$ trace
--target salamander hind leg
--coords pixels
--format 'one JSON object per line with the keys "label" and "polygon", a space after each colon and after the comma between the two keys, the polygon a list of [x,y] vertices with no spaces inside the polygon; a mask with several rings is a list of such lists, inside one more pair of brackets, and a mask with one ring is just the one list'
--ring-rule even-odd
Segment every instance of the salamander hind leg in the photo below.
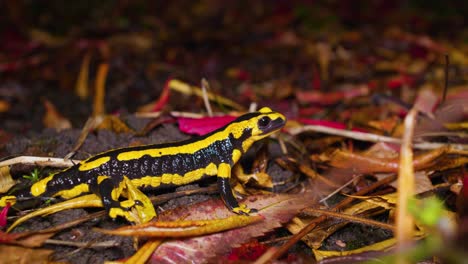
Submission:
{"label": "salamander hind leg", "polygon": [[218,168],[218,176],[217,180],[218,188],[220,192],[222,198],[226,206],[233,212],[237,214],[248,215],[259,211],[257,209],[249,208],[244,204],[239,204],[233,194],[231,186],[229,181],[231,173],[231,168],[228,164],[222,163]]}
{"label": "salamander hind leg", "polygon": [[[110,177],[106,176],[98,176],[98,190],[105,208],[111,218],[123,217],[131,222],[138,223],[148,222],[157,215],[148,197],[135,187],[127,177],[123,177],[123,180],[118,185],[114,183]],[[125,197],[128,199],[121,199],[121,197]]]}

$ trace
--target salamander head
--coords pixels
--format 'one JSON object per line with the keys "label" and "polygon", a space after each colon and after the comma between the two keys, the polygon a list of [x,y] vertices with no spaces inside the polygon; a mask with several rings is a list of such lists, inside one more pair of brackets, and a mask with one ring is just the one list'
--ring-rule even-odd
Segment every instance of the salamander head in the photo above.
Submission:
{"label": "salamander head", "polygon": [[259,110],[257,117],[252,118],[249,122],[249,127],[252,128],[252,138],[256,141],[263,138],[268,136],[273,133],[281,129],[285,125],[286,121],[285,116],[280,113],[272,111],[269,107],[264,107]]}
{"label": "salamander head", "polygon": [[266,137],[275,132],[279,130],[285,125],[286,121],[285,116],[280,113],[273,111],[267,107],[262,107],[258,112],[248,113],[242,116],[241,116],[228,126],[229,132],[233,134],[235,138],[244,138],[244,150],[250,146],[254,142]]}

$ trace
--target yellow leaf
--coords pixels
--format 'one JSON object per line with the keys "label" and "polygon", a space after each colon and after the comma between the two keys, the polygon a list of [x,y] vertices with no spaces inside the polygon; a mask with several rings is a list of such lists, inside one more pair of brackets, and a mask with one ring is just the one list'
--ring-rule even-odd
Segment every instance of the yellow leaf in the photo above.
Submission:
{"label": "yellow leaf", "polygon": [[448,123],[444,124],[445,127],[450,130],[468,130],[468,122],[461,122],[459,123]]}
{"label": "yellow leaf", "polygon": [[8,228],[7,232],[11,231],[14,228],[20,224],[34,217],[46,215],[54,213],[68,209],[80,208],[91,207],[103,207],[101,199],[97,195],[93,194],[88,195],[80,196],[63,202],[48,206],[25,215],[19,218]]}
{"label": "yellow leaf", "polygon": [[108,74],[109,66],[107,63],[103,63],[99,65],[99,66],[96,79],[95,82],[95,92],[93,108],[93,116],[105,115],[105,112],[104,100],[105,94],[105,82]]}
{"label": "yellow leaf", "polygon": [[396,239],[395,238],[391,238],[374,244],[357,249],[353,250],[345,251],[326,251],[313,249],[313,252],[317,261],[320,261],[326,258],[332,257],[345,256],[361,253],[369,251],[384,251],[395,245],[396,241]]}
{"label": "yellow leaf", "polygon": [[14,181],[10,173],[10,167],[8,166],[3,166],[5,167],[0,167],[0,193],[6,193],[10,188],[16,184],[16,183],[15,179]]}
{"label": "yellow leaf", "polygon": [[89,90],[90,90],[88,82],[89,80],[89,69],[91,56],[90,53],[86,53],[84,57],[81,65],[80,70],[76,83],[75,88],[75,92],[80,99],[84,99],[88,98],[89,94]]}
{"label": "yellow leaf", "polygon": [[194,220],[172,221],[167,222],[161,221],[151,222],[139,225],[122,227],[114,230],[95,229],[98,231],[106,234],[126,236],[158,237],[185,237],[198,236],[210,234],[232,229],[241,227],[264,220],[262,216],[255,216],[235,215],[233,216],[221,219],[207,220]]}
{"label": "yellow leaf", "polygon": [[163,241],[164,240],[151,240],[147,242],[136,252],[136,253],[125,261],[124,264],[142,264],[146,263],[156,249]]}
{"label": "yellow leaf", "polygon": [[[188,84],[176,79],[172,79],[169,83],[169,86],[171,89],[187,95],[195,95],[202,98],[203,94],[202,89],[198,87],[194,86],[192,86]],[[244,110],[244,107],[231,100],[227,98],[222,96],[216,95],[208,91],[207,96],[210,101],[213,101],[233,108],[240,111]]]}

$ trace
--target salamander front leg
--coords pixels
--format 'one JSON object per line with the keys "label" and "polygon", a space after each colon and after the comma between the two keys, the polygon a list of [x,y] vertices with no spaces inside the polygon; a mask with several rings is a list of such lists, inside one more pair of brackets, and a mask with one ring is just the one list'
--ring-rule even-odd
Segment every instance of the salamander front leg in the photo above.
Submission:
{"label": "salamander front leg", "polygon": [[217,182],[219,191],[224,202],[228,208],[233,212],[237,214],[248,215],[259,211],[255,209],[250,209],[244,204],[239,204],[233,194],[231,186],[229,181],[231,174],[231,167],[227,164],[223,163],[218,166],[218,175]]}

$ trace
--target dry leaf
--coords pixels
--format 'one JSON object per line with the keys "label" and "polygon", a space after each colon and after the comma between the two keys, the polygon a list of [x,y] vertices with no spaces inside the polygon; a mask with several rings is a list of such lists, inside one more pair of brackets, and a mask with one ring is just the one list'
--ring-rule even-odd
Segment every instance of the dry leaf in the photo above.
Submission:
{"label": "dry leaf", "polygon": [[43,118],[43,123],[45,127],[49,128],[53,128],[59,131],[66,129],[68,129],[72,127],[71,122],[60,114],[57,110],[55,106],[49,100],[45,99],[44,98],[43,103],[46,111]]}
{"label": "dry leaf", "polygon": [[2,263],[49,263],[49,257],[54,251],[47,249],[36,249],[26,248],[18,246],[6,245],[0,245],[0,258]]}

